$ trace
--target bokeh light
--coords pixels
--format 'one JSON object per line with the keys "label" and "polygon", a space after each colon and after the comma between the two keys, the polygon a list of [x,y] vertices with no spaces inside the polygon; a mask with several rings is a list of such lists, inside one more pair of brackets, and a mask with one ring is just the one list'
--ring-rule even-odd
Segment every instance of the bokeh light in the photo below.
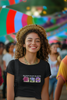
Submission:
{"label": "bokeh light", "polygon": [[27,10],[30,10],[30,7],[26,7]]}

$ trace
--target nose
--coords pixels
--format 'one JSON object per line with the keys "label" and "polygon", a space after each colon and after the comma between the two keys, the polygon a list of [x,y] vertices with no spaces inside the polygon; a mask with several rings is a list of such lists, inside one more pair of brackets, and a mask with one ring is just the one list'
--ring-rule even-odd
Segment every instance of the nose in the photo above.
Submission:
{"label": "nose", "polygon": [[35,44],[35,40],[32,40],[32,44]]}
{"label": "nose", "polygon": [[57,51],[57,48],[54,49]]}

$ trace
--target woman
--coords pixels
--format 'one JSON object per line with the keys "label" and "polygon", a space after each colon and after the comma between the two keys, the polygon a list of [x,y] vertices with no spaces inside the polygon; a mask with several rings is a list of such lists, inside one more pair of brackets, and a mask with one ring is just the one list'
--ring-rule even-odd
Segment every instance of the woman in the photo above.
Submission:
{"label": "woman", "polygon": [[55,96],[54,100],[59,100],[60,99],[61,91],[62,93],[62,88],[65,82],[66,86],[67,84],[67,56],[65,56],[64,60],[63,58],[60,64],[59,70],[57,74],[57,80],[58,78],[57,86],[55,92]]}
{"label": "woman", "polygon": [[3,81],[2,74],[3,76],[3,62],[2,57],[3,59],[3,54],[4,48],[5,46],[3,42],[0,42],[0,88],[1,88]]}
{"label": "woman", "polygon": [[[27,26],[26,26],[20,29],[17,34],[16,39],[17,37],[17,43],[16,47],[15,56],[16,59],[11,61],[8,66],[7,69],[7,100],[14,100],[14,96],[15,96],[15,100],[40,100],[42,97],[42,100],[49,100],[48,88],[49,84],[49,76],[51,75],[50,70],[50,69],[49,65],[47,61],[49,52],[50,52],[50,48],[48,42],[48,40],[47,40],[45,31],[41,26],[37,25],[29,25]],[[15,82],[15,92],[14,89],[14,80]],[[16,75],[16,71],[17,73],[19,75]]]}
{"label": "woman", "polygon": [[58,71],[59,66],[61,59],[60,61],[59,53],[57,51],[57,45],[54,43],[53,42],[50,46],[50,48],[51,52],[50,52],[48,61],[50,65],[51,73],[51,75],[49,81],[49,94],[50,96],[53,91],[53,95],[52,99],[54,99],[54,95],[57,82],[56,76]]}
{"label": "woman", "polygon": [[4,48],[5,46],[3,42],[0,42],[0,66],[3,74],[3,62],[2,57],[3,59],[3,54]]}
{"label": "woman", "polygon": [[6,96],[6,69],[9,62],[10,61],[13,59],[14,59],[14,54],[13,50],[14,48],[14,44],[11,42],[10,42],[6,45],[6,49],[7,53],[3,56],[3,61],[4,73],[3,71],[4,75],[4,79],[3,92],[3,100],[5,100]]}

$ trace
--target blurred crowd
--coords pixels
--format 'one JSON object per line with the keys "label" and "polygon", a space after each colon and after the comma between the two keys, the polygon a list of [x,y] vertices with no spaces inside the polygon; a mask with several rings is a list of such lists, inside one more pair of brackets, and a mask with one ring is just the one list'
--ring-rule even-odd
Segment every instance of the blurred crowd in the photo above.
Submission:
{"label": "blurred crowd", "polygon": [[[2,77],[0,81],[0,90],[2,90],[3,97],[3,100],[6,100],[4,98],[6,98],[6,69],[9,62],[13,59],[14,59],[15,43],[10,42],[5,45],[3,42],[0,42],[0,66],[1,70],[0,71],[1,75],[0,76],[2,75]],[[2,80],[2,78],[3,78],[3,79]],[[2,83],[3,83],[3,84],[2,85]]]}
{"label": "blurred crowd", "polygon": [[[50,46],[51,50],[50,48],[51,52],[48,56],[49,58],[48,59],[49,65],[50,63],[51,73],[53,75],[50,76],[49,83],[49,95],[51,95],[52,100],[53,100],[56,86],[57,82],[56,77],[60,63],[63,58],[67,55],[67,44],[65,43],[61,44],[60,42],[55,42],[57,43],[51,43]],[[3,99],[4,100],[5,100],[6,96],[6,69],[8,65],[9,62],[13,59],[15,59],[14,54],[15,54],[16,44],[17,43],[10,42],[5,45],[3,42],[0,42],[0,62],[1,74],[3,79],[1,80],[0,81],[1,85],[0,83],[0,90],[2,91]],[[57,68],[55,69],[53,68],[56,64]],[[56,73],[53,72],[56,70]],[[54,84],[54,88],[53,86]]]}

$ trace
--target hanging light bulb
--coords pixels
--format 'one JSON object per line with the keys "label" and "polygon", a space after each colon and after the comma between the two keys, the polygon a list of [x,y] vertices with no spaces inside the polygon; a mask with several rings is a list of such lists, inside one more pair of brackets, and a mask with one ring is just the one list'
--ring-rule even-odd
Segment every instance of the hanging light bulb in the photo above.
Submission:
{"label": "hanging light bulb", "polygon": [[39,12],[37,11],[35,11],[34,14],[34,16],[39,16]]}
{"label": "hanging light bulb", "polygon": [[30,7],[26,7],[27,10],[30,10]]}
{"label": "hanging light bulb", "polygon": [[47,12],[45,11],[43,11],[43,14],[47,14]]}
{"label": "hanging light bulb", "polygon": [[65,0],[64,0],[65,2],[67,1]]}
{"label": "hanging light bulb", "polygon": [[67,10],[66,6],[64,9],[65,10]]}
{"label": "hanging light bulb", "polygon": [[44,8],[42,9],[47,10],[47,7],[45,6],[42,7]]}

